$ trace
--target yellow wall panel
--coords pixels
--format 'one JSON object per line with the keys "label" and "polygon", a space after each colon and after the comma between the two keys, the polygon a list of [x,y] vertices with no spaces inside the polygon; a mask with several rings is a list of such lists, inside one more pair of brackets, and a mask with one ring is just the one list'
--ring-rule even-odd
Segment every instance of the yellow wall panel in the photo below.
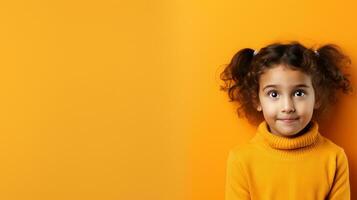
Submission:
{"label": "yellow wall panel", "polygon": [[[18,199],[55,200],[64,199],[177,200],[224,199],[224,190],[226,157],[229,149],[234,145],[246,143],[254,134],[255,127],[235,115],[236,105],[229,103],[226,95],[219,90],[219,72],[237,50],[244,47],[259,48],[274,41],[298,40],[308,45],[313,45],[333,42],[340,45],[352,57],[352,61],[356,61],[356,29],[354,25],[356,3],[352,1],[286,1],[165,1],[161,0],[149,1],[39,1],[16,1],[0,2],[0,132],[0,199],[13,200]],[[355,123],[356,115],[355,96],[344,97],[338,105],[333,123],[325,123],[322,127],[324,134],[345,148],[350,161],[352,197],[356,191],[356,144]],[[356,77],[356,66],[350,72]]]}

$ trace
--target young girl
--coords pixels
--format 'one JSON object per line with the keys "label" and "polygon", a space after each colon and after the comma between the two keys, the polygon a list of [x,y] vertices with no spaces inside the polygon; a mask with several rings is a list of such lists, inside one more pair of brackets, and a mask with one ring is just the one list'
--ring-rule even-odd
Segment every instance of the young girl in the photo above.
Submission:
{"label": "young girl", "polygon": [[226,84],[220,88],[228,93],[231,101],[237,101],[240,105],[238,112],[240,117],[245,116],[249,121],[258,125],[255,136],[246,144],[242,146],[236,146],[229,151],[227,163],[225,200],[321,200],[327,199],[334,200],[350,200],[350,186],[348,160],[343,148],[321,135],[319,131],[318,119],[325,115],[337,99],[338,91],[346,93],[352,91],[347,75],[342,72],[342,68],[350,64],[350,60],[335,44],[327,44],[317,49],[307,48],[298,42],[294,41],[289,43],[273,43],[257,51],[249,48],[242,49],[235,54],[230,63],[221,74],[221,78]]}

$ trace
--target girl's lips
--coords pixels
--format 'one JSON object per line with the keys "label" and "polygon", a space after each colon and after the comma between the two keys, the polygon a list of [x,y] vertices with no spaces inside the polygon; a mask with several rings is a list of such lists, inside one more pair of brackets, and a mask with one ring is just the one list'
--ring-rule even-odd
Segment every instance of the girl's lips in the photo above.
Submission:
{"label": "girl's lips", "polygon": [[293,118],[295,119],[279,119],[279,121],[281,121],[285,123],[292,123],[296,121],[297,121],[298,118]]}

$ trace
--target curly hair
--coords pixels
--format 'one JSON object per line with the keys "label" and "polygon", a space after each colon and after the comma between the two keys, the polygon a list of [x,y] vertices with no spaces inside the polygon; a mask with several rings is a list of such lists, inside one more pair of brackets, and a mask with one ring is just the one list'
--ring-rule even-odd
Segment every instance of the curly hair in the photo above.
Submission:
{"label": "curly hair", "polygon": [[267,70],[277,65],[284,65],[294,70],[298,70],[311,76],[316,98],[320,104],[319,108],[314,111],[313,115],[313,119],[317,120],[326,114],[333,104],[337,102],[337,92],[341,91],[346,94],[352,91],[350,80],[348,78],[349,74],[344,73],[343,69],[348,67],[351,63],[350,58],[342,52],[341,48],[334,44],[326,44],[315,50],[312,48],[307,48],[297,41],[293,41],[288,43],[275,42],[261,49],[257,52],[250,48],[243,48],[236,53],[219,77],[224,81],[224,85],[221,85],[220,90],[227,91],[230,101],[235,101],[239,103],[237,111],[239,117],[246,117],[248,121],[255,124],[263,120],[262,114],[256,110],[256,106],[259,101],[259,76]]}

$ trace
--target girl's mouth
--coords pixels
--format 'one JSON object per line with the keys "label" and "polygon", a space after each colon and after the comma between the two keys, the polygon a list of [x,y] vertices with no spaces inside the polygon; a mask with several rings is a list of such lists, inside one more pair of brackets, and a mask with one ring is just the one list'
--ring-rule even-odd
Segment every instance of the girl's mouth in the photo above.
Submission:
{"label": "girl's mouth", "polygon": [[298,118],[287,118],[283,119],[279,119],[279,121],[281,121],[285,123],[291,123],[296,122]]}

